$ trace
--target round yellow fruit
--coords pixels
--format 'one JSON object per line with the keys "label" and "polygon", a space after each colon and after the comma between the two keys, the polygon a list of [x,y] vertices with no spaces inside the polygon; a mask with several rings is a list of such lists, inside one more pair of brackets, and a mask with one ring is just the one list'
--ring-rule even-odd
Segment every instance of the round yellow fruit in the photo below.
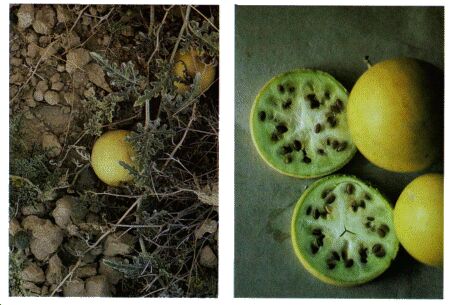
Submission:
{"label": "round yellow fruit", "polygon": [[131,166],[134,164],[132,159],[134,154],[131,144],[125,140],[126,137],[130,132],[126,130],[115,130],[113,131],[108,131],[98,138],[93,147],[91,157],[91,164],[94,171],[100,180],[111,186],[117,186],[122,183],[129,182],[133,179],[128,170],[119,163],[121,161]]}
{"label": "round yellow fruit", "polygon": [[398,58],[380,62],[369,68],[357,81],[350,93],[347,109],[348,123],[352,138],[358,149],[369,161],[382,168],[396,172],[410,172],[423,170],[432,164],[441,153],[443,140],[443,76],[434,66],[419,60],[407,58]]}
{"label": "round yellow fruit", "polygon": [[394,211],[394,225],[397,236],[400,242],[410,255],[422,263],[434,266],[443,266],[443,175],[439,174],[425,174],[415,179],[409,184],[405,188],[398,199]]}
{"label": "round yellow fruit", "polygon": [[189,91],[194,79],[197,73],[200,73],[199,88],[197,89],[201,92],[205,92],[211,85],[214,81],[216,72],[214,66],[210,64],[205,63],[202,59],[203,54],[192,48],[189,52],[177,52],[175,59],[174,72],[175,76],[181,80],[179,81],[175,81],[174,84],[178,92],[183,94]]}

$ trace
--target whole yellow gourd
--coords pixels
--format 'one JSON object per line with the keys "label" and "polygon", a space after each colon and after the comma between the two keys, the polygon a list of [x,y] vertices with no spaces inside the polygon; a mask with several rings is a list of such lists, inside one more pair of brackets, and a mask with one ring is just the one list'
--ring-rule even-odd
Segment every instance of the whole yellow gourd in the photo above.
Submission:
{"label": "whole yellow gourd", "polygon": [[124,130],[115,130],[113,131],[109,131],[100,136],[95,143],[92,150],[91,159],[91,164],[94,171],[100,180],[111,186],[118,186],[123,183],[130,182],[133,178],[127,169],[122,166],[119,162],[122,161],[131,166],[135,165],[133,161],[134,152],[130,143],[126,141],[126,137],[129,135],[130,131]]}
{"label": "whole yellow gourd", "polygon": [[441,266],[443,265],[444,203],[444,178],[442,174],[430,173],[418,177],[405,187],[398,199],[394,211],[394,225],[397,236],[403,246],[409,254],[419,261],[426,264],[434,266]]}
{"label": "whole yellow gourd", "polygon": [[199,88],[197,89],[201,92],[206,91],[211,85],[214,81],[216,73],[215,67],[211,64],[205,63],[202,59],[203,53],[195,49],[191,49],[190,51],[180,52],[182,51],[177,52],[175,59],[174,70],[173,68],[174,75],[180,79],[180,81],[175,81],[174,84],[178,92],[183,94],[189,91],[191,85],[197,73],[200,73]]}
{"label": "whole yellow gourd", "polygon": [[433,66],[423,61],[409,58],[397,58],[380,62],[369,68],[357,81],[350,93],[347,109],[348,124],[353,141],[362,154],[371,162],[380,167],[394,172],[411,172],[423,170],[432,164],[442,152],[443,132],[443,75]]}

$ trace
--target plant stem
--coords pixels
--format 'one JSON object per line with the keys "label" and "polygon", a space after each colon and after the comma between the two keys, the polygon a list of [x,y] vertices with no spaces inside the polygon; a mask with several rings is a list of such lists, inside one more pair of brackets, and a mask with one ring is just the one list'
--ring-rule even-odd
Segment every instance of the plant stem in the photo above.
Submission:
{"label": "plant stem", "polygon": [[170,58],[170,61],[172,64],[179,44],[189,21],[190,12],[191,10],[191,6],[187,6],[186,11],[186,13],[183,24],[181,28],[178,36]]}
{"label": "plant stem", "polygon": [[365,56],[364,59],[365,64],[366,64],[368,69],[369,69],[373,66],[372,65],[369,59],[369,56]]}

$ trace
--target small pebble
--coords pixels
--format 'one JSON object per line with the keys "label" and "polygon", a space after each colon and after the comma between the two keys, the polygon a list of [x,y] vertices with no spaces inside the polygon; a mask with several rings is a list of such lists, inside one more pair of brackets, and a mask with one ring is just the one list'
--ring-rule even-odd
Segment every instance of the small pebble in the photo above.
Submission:
{"label": "small pebble", "polygon": [[42,91],[38,90],[36,90],[33,94],[33,96],[35,100],[35,101],[40,102],[44,100],[44,93]]}
{"label": "small pebble", "polygon": [[64,83],[60,82],[55,82],[57,83],[53,83],[51,89],[57,91],[61,91],[64,87]]}
{"label": "small pebble", "polygon": [[60,96],[58,92],[52,90],[49,90],[44,94],[44,98],[47,103],[51,105],[55,105],[59,104],[60,100]]}

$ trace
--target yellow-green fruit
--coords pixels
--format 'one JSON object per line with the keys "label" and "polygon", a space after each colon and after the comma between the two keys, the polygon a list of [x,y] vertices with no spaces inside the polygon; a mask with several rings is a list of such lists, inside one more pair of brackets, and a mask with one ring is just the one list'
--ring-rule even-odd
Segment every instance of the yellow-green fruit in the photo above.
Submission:
{"label": "yellow-green fruit", "polygon": [[211,85],[214,81],[216,72],[214,66],[206,63],[202,61],[202,53],[200,53],[196,50],[193,49],[188,52],[177,52],[175,59],[174,72],[175,76],[181,79],[181,81],[175,81],[174,84],[177,89],[178,93],[184,93],[188,92],[193,81],[197,73],[200,73],[199,87],[199,91],[202,92],[206,91]]}
{"label": "yellow-green fruit", "polygon": [[369,161],[382,168],[397,172],[410,172],[422,170],[431,165],[441,153],[443,139],[442,135],[443,127],[443,78],[439,71],[432,65],[419,60],[407,58],[398,58],[380,62],[368,69],[358,80],[351,91],[347,108],[348,124],[352,138],[358,149]]}
{"label": "yellow-green fruit", "polygon": [[91,163],[94,171],[100,180],[111,186],[117,186],[123,183],[131,181],[132,177],[127,169],[122,166],[119,162],[121,161],[132,166],[134,164],[132,159],[134,154],[131,144],[125,140],[126,137],[130,132],[126,130],[113,130],[105,133],[97,139],[93,147],[91,158]]}
{"label": "yellow-green fruit", "polygon": [[442,266],[443,262],[443,175],[439,174],[425,174],[415,179],[409,184],[405,188],[398,199],[394,211],[394,225],[397,236],[400,242],[409,254],[419,261],[426,264],[434,266]]}

